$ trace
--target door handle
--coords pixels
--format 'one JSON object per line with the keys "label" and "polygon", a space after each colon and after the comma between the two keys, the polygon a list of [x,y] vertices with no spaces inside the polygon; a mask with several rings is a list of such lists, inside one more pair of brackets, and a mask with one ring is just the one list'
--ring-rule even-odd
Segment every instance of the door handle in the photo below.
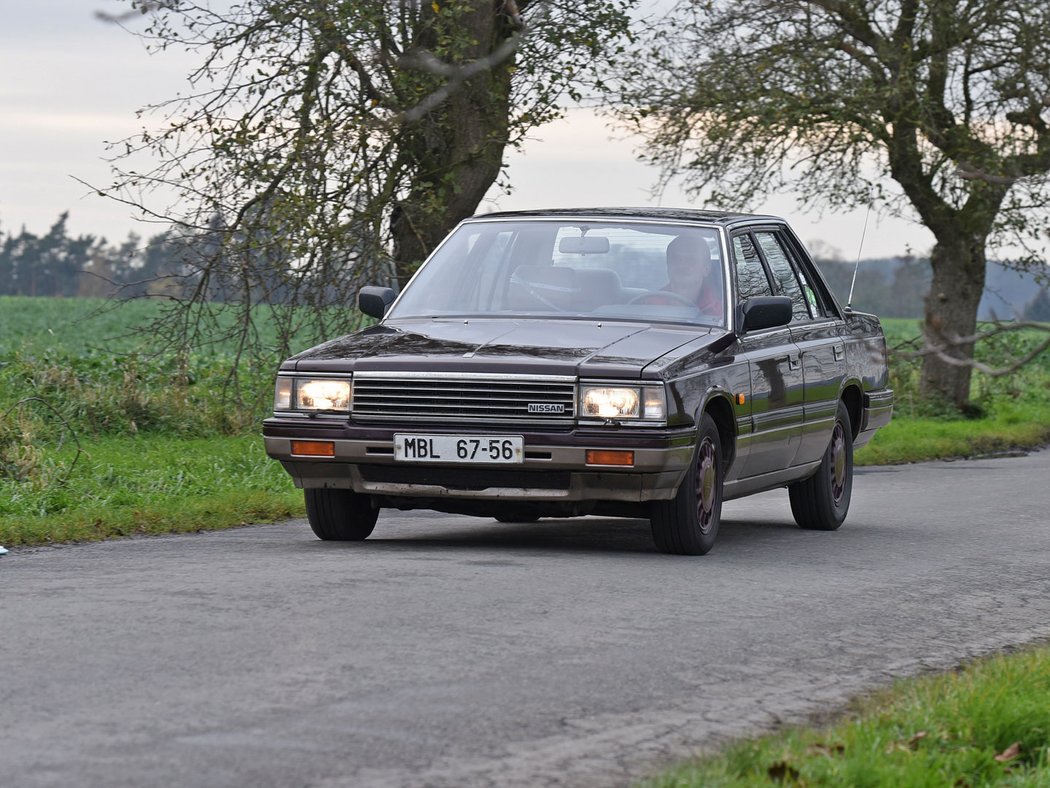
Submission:
{"label": "door handle", "polygon": [[844,347],[840,345],[833,346],[833,352],[835,360],[842,360],[845,354],[844,351]]}
{"label": "door handle", "polygon": [[790,355],[786,358],[788,359],[788,364],[790,369],[795,370],[799,369],[801,364],[801,355]]}

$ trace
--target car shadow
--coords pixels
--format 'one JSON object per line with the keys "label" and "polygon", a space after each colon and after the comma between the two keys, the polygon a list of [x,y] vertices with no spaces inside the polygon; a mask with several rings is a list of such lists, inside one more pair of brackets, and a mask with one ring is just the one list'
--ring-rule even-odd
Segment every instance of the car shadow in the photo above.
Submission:
{"label": "car shadow", "polygon": [[[547,519],[532,523],[501,523],[485,518],[477,518],[476,523],[464,526],[462,518],[455,518],[454,523],[438,519],[425,525],[413,523],[399,533],[397,523],[380,521],[373,535],[363,542],[308,542],[309,549],[345,549],[359,551],[404,553],[457,550],[497,550],[504,551],[613,554],[620,553],[663,555],[655,548],[648,520],[592,517],[566,519]],[[758,535],[783,534],[784,539],[803,534],[790,519],[776,521],[744,519],[738,517],[722,521],[715,553],[726,552]]]}

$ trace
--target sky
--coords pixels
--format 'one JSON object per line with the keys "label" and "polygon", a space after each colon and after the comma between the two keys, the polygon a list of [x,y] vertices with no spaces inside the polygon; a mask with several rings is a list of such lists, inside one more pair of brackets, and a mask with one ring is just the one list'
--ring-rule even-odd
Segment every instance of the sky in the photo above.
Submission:
{"label": "sky", "polygon": [[[118,26],[97,20],[96,11],[119,13],[129,6],[116,0],[0,0],[3,24],[0,28],[0,232],[44,233],[63,211],[68,211],[71,234],[92,234],[119,244],[131,230],[146,236],[159,232],[158,226],[138,223],[127,206],[100,197],[78,180],[104,188],[110,181],[105,141],[121,140],[141,127],[135,111],[148,104],[163,101],[186,89],[185,76],[195,62],[193,55],[172,51],[150,55],[138,38]],[[697,202],[673,183],[658,199],[651,194],[660,172],[635,159],[641,143],[609,128],[607,121],[589,109],[572,109],[565,119],[534,130],[523,149],[506,155],[511,194],[490,193],[478,211],[565,207],[637,206],[718,207]],[[856,259],[864,233],[863,258],[928,253],[933,236],[917,222],[880,216],[866,211],[803,213],[789,192],[750,207],[753,211],[786,217],[810,249],[835,250],[845,259]],[[142,23],[134,19],[128,27],[141,30]]]}

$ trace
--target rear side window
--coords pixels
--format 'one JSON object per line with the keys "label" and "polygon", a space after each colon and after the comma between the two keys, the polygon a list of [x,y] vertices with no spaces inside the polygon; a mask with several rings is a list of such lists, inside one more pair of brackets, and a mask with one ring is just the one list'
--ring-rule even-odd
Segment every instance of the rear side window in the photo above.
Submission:
{"label": "rear side window", "polygon": [[806,259],[805,253],[783,232],[776,233],[782,246],[790,258],[798,276],[805,297],[814,318],[824,318],[835,315],[834,309],[830,307],[826,292],[820,287],[819,280],[812,271],[811,266]]}
{"label": "rear side window", "polygon": [[773,294],[768,278],[750,235],[746,234],[733,235],[733,255],[740,301],[757,296],[769,296]]}
{"label": "rear side window", "polygon": [[804,322],[811,319],[808,303],[794,269],[785,250],[774,232],[770,231],[758,231],[755,236],[773,276],[778,294],[788,296],[792,302],[792,322]]}

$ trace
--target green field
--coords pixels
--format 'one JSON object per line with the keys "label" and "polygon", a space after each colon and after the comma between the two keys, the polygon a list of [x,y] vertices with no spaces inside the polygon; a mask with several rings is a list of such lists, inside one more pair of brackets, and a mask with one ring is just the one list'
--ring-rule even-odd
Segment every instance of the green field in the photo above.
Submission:
{"label": "green field", "polygon": [[[6,546],[104,538],[121,535],[207,529],[302,515],[302,498],[280,466],[265,456],[259,431],[272,397],[273,374],[280,359],[272,347],[269,359],[245,358],[234,381],[227,375],[235,352],[232,341],[218,342],[187,352],[180,350],[154,351],[147,327],[163,305],[144,301],[130,302],[115,310],[105,301],[0,297],[0,543]],[[262,345],[277,344],[263,321]],[[217,320],[232,326],[233,315],[220,315]],[[314,337],[304,338],[301,347],[312,345]]]}

